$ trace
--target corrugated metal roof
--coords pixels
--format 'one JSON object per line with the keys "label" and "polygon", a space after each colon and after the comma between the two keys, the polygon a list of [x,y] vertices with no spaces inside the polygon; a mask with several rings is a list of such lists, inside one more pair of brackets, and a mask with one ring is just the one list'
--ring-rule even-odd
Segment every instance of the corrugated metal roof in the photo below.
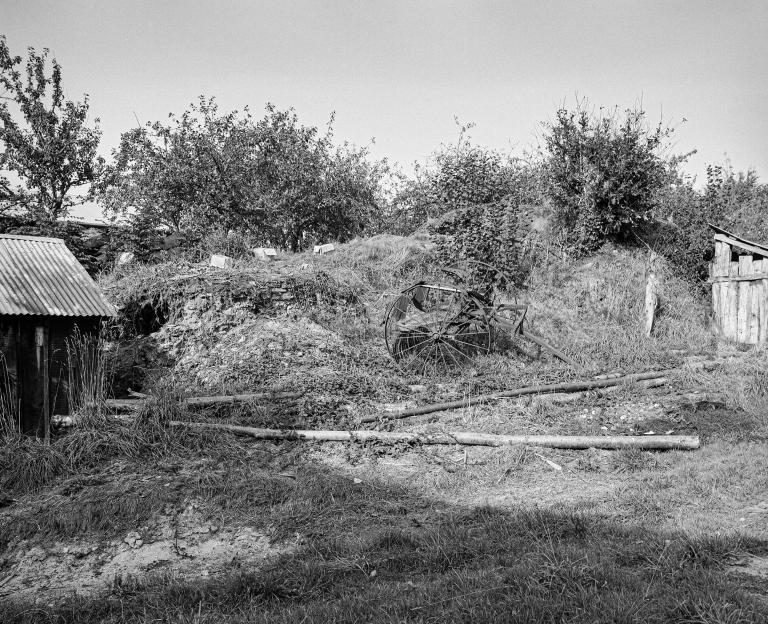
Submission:
{"label": "corrugated metal roof", "polygon": [[20,315],[85,316],[115,316],[115,310],[106,300],[93,280],[61,239],[12,235],[0,235],[0,314]]}

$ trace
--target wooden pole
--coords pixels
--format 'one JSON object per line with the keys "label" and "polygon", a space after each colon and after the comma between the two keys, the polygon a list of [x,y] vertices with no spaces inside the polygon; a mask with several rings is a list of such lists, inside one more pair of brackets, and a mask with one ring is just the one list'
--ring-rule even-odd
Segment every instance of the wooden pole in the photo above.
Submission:
{"label": "wooden pole", "polygon": [[646,336],[650,337],[653,331],[659,300],[659,292],[660,288],[659,279],[659,267],[661,259],[655,252],[651,251],[649,257],[646,282],[645,303],[645,322],[644,331]]}
{"label": "wooden pole", "polygon": [[564,353],[547,342],[542,338],[526,330],[522,330],[521,335],[525,338],[533,342],[546,350],[559,359],[575,368],[581,368],[581,364],[569,357]]}
{"label": "wooden pole", "polygon": [[170,425],[195,429],[216,429],[260,439],[281,440],[298,440],[340,442],[355,441],[364,442],[370,440],[389,443],[406,442],[416,444],[443,445],[471,445],[496,447],[514,445],[531,445],[555,448],[576,449],[598,448],[607,449],[618,449],[631,448],[665,450],[670,449],[692,450],[699,448],[700,442],[697,436],[668,435],[638,436],[566,436],[544,435],[503,435],[474,432],[452,432],[432,434],[362,430],[345,431],[339,430],[282,430],[257,428],[244,426],[180,421],[171,421]]}
{"label": "wooden pole", "polygon": [[46,443],[50,443],[50,402],[49,389],[48,334],[47,324],[35,326],[36,372],[40,385],[41,399],[42,405],[41,422],[38,426],[38,433],[42,427],[43,438]]}
{"label": "wooden pole", "polygon": [[[588,390],[613,386],[623,383],[662,378],[669,371],[653,371],[645,373],[628,375],[617,378],[532,386],[480,395],[450,402],[438,403],[421,406],[387,414],[386,418],[402,418],[429,413],[456,409],[493,402],[505,398],[511,398],[525,395]],[[362,417],[361,422],[375,422],[380,418],[376,415]]]}

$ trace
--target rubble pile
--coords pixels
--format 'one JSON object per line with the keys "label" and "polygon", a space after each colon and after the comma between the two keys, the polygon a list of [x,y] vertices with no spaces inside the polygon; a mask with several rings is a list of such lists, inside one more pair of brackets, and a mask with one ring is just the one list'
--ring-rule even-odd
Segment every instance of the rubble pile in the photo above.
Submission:
{"label": "rubble pile", "polygon": [[200,296],[185,303],[181,318],[166,324],[153,337],[159,348],[176,363],[172,371],[189,385],[208,390],[238,389],[281,385],[296,373],[297,368],[306,366],[321,367],[341,346],[341,337],[300,315],[286,314],[274,319],[259,314],[250,302],[239,302],[229,306],[220,299],[213,300],[206,296]]}

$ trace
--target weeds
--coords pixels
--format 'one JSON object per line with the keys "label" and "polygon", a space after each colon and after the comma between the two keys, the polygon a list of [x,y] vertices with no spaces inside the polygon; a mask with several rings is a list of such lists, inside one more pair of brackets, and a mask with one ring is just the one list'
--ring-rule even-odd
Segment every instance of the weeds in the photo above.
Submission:
{"label": "weeds", "polygon": [[4,353],[0,352],[0,443],[5,440],[17,437],[21,434],[20,425],[20,406],[16,383],[12,378],[7,367]]}
{"label": "weeds", "polygon": [[68,406],[71,414],[75,414],[83,426],[98,427],[106,425],[106,401],[110,389],[111,373],[105,350],[105,344],[101,332],[94,334],[83,334],[76,327],[73,335],[66,339],[66,350],[68,382],[66,386]]}

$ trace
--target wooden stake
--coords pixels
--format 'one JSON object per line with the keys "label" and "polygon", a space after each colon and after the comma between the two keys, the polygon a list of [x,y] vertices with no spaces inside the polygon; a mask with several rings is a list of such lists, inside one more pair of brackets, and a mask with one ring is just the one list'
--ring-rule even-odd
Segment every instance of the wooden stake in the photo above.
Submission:
{"label": "wooden stake", "polygon": [[659,302],[660,281],[659,276],[659,272],[660,257],[655,252],[651,251],[648,263],[645,298],[645,326],[644,330],[647,337],[652,335],[657,310]]}

